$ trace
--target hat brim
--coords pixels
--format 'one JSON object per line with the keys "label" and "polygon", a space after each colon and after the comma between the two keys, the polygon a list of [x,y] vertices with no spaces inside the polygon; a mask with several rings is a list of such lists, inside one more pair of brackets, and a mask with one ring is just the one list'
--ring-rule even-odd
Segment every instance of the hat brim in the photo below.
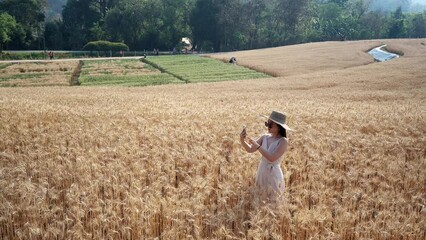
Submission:
{"label": "hat brim", "polygon": [[287,130],[290,131],[294,131],[294,130],[290,128],[287,124],[283,124],[276,121],[270,118],[268,117],[270,116],[263,115],[259,115],[262,117],[272,121],[281,126]]}

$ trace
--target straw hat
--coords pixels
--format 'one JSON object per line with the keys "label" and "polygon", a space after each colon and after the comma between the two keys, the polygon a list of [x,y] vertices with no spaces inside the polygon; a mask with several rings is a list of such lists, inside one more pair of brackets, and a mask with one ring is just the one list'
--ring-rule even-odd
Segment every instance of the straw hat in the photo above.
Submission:
{"label": "straw hat", "polygon": [[275,111],[274,112],[273,110],[269,117],[265,115],[261,115],[264,117],[280,125],[287,130],[292,131],[294,131],[285,123],[286,119],[286,115],[287,114]]}

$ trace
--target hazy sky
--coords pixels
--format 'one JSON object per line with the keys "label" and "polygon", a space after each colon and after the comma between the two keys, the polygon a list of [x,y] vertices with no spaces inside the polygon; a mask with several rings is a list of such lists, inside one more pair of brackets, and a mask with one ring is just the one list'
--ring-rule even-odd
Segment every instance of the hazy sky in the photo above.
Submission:
{"label": "hazy sky", "polygon": [[426,0],[412,0],[412,3],[417,3],[426,4]]}
{"label": "hazy sky", "polygon": [[[402,5],[402,10],[405,12],[422,12],[426,10],[424,6],[426,6],[426,0],[375,0],[371,0],[370,10],[375,11],[380,11],[391,12],[396,10],[401,3]],[[410,1],[411,5],[411,6],[406,4]],[[417,7],[419,3],[422,7]],[[354,1],[356,0],[351,0]]]}

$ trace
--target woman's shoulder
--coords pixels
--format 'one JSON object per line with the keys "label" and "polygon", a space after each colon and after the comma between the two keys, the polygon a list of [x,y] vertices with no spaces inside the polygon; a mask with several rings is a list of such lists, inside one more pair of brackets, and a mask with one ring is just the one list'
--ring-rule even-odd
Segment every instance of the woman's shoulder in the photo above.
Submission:
{"label": "woman's shoulder", "polygon": [[280,140],[280,144],[287,145],[288,143],[288,139],[286,137],[282,137]]}
{"label": "woman's shoulder", "polygon": [[277,139],[276,138],[276,142],[281,145],[282,144],[287,144],[288,143],[288,139],[286,137],[282,137]]}

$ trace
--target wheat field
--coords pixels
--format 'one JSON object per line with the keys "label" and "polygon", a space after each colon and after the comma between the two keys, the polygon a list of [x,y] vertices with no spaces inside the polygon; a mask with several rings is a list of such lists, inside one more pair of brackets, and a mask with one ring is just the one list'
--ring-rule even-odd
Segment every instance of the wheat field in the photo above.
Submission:
{"label": "wheat field", "polygon": [[[166,85],[138,88],[116,87],[78,87],[0,88],[0,239],[426,239],[426,54],[425,39],[348,42],[329,42],[234,53],[239,63],[261,68],[280,77],[275,78],[209,83]],[[248,135],[254,137],[266,132],[259,114],[268,115],[271,110],[286,111],[288,123],[295,131],[289,134],[289,147],[282,164],[286,182],[285,196],[275,205],[262,202],[254,185],[254,178],[260,155],[245,153],[239,143],[239,134],[243,126],[247,127]],[[404,57],[384,63],[375,63],[365,52],[383,42],[404,53]],[[227,54],[210,56],[225,59]],[[332,57],[331,51],[342,54]],[[316,56],[311,59],[304,55]]]}

